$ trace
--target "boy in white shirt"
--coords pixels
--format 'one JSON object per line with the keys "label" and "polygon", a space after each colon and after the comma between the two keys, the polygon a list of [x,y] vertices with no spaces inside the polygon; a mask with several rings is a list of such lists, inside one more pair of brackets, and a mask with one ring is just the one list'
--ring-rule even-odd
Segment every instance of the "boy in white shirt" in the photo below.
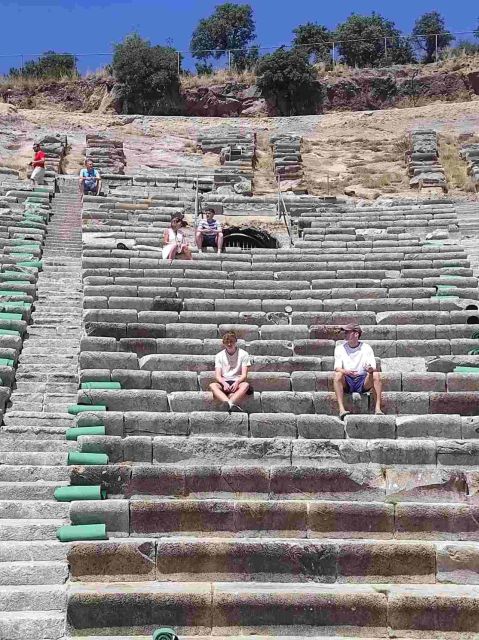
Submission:
{"label": "boy in white shirt", "polygon": [[351,413],[344,408],[344,393],[362,393],[372,390],[375,398],[375,415],[382,415],[381,400],[382,386],[379,373],[376,369],[376,360],[371,346],[359,340],[363,331],[359,325],[351,324],[343,327],[346,339],[344,343],[336,346],[334,354],[334,387],[339,407],[339,416],[341,420]]}
{"label": "boy in white shirt", "polygon": [[215,398],[223,403],[227,406],[229,412],[242,412],[243,410],[239,404],[246,395],[254,393],[247,381],[248,370],[251,365],[249,354],[245,350],[237,348],[237,335],[232,331],[228,331],[223,337],[223,342],[225,349],[217,354],[215,360],[215,368],[216,382],[210,383],[210,388]]}

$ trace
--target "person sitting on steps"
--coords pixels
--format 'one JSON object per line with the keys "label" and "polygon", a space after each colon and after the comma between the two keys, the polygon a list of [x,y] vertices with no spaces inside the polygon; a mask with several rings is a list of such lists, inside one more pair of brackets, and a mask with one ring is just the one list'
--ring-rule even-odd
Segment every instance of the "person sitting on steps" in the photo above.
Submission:
{"label": "person sitting on steps", "polygon": [[165,260],[172,260],[175,258],[179,258],[188,260],[192,260],[192,256],[190,248],[185,240],[184,234],[181,230],[183,225],[183,219],[180,217],[173,217],[170,222],[170,227],[166,229],[163,234],[163,239],[162,258]]}
{"label": "person sitting on steps", "polygon": [[356,393],[360,394],[372,390],[375,398],[375,415],[382,415],[381,404],[382,385],[379,372],[377,371],[374,353],[370,345],[360,341],[362,330],[359,325],[351,324],[343,327],[346,339],[344,343],[336,346],[334,354],[334,388],[339,407],[339,416],[341,420],[351,413],[344,408],[344,393]]}
{"label": "person sitting on steps", "polygon": [[224,237],[220,223],[214,219],[215,214],[215,210],[211,208],[205,210],[206,218],[201,220],[198,225],[196,233],[196,243],[199,250],[202,251],[209,246],[217,249],[217,253],[221,255]]}
{"label": "person sitting on steps", "polygon": [[85,163],[85,168],[81,169],[79,179],[80,190],[83,195],[99,195],[101,184],[100,174],[98,170],[94,168],[93,162],[91,159],[87,159]]}
{"label": "person sitting on steps", "polygon": [[226,348],[217,354],[215,360],[215,373],[216,381],[209,385],[215,399],[220,400],[229,412],[242,412],[243,410],[239,403],[248,395],[253,393],[251,386],[247,381],[248,371],[251,364],[249,354],[244,350],[237,347],[237,337],[234,331],[228,331],[223,337],[223,344]]}

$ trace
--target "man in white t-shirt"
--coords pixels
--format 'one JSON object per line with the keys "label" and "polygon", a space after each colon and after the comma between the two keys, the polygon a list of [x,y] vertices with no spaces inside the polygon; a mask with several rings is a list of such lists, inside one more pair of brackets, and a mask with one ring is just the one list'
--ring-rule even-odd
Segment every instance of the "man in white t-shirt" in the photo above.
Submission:
{"label": "man in white t-shirt", "polygon": [[222,402],[229,412],[242,412],[243,410],[239,404],[246,395],[254,393],[247,380],[248,370],[251,365],[249,354],[244,350],[237,347],[237,335],[232,331],[228,331],[223,337],[223,343],[226,348],[217,354],[215,360],[215,373],[216,381],[210,384],[210,388],[213,394],[214,398]]}
{"label": "man in white t-shirt", "polygon": [[334,354],[334,387],[339,407],[339,416],[342,421],[350,412],[344,409],[344,393],[362,393],[372,390],[375,398],[375,415],[382,415],[381,400],[382,386],[379,373],[376,368],[376,362],[373,350],[370,345],[360,341],[362,330],[359,325],[352,324],[342,327],[346,338],[345,342],[336,346]]}

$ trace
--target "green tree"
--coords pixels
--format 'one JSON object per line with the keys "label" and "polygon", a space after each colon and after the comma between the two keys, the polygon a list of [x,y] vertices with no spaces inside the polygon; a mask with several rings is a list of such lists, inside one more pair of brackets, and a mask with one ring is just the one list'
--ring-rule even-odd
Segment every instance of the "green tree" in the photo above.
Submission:
{"label": "green tree", "polygon": [[392,21],[386,19],[376,12],[372,12],[370,16],[351,14],[346,21],[338,25],[335,34],[338,50],[344,62],[349,66],[366,67],[384,66],[390,64],[405,64],[414,61],[413,51],[409,43],[401,34]]}
{"label": "green tree", "polygon": [[137,113],[151,115],[171,115],[181,112],[180,82],[178,71],[178,59],[177,54],[171,47],[152,46],[150,42],[141,38],[138,34],[133,34],[126,37],[122,43],[116,44],[112,64],[114,76],[118,83],[123,103],[123,113]]}
{"label": "green tree", "polygon": [[210,58],[217,59],[221,58],[226,50],[232,51],[232,64],[239,69],[246,67],[251,54],[248,50],[256,36],[252,7],[248,4],[240,5],[228,2],[217,6],[210,17],[201,20],[191,36],[190,49],[193,56],[203,62]]}
{"label": "green tree", "polygon": [[58,79],[62,77],[74,77],[78,75],[77,66],[77,59],[74,55],[67,53],[57,53],[53,51],[47,51],[40,56],[38,60],[32,60],[26,61],[22,68],[11,68],[8,76],[16,78],[22,77],[27,78],[46,78]]}
{"label": "green tree", "polygon": [[[473,33],[474,37],[479,39],[479,23],[478,21],[478,25],[477,27],[474,31]],[[479,19],[478,20],[479,22]]]}
{"label": "green tree", "polygon": [[424,63],[430,63],[434,61],[436,57],[436,39],[437,41],[437,54],[439,54],[455,39],[453,35],[447,32],[444,18],[436,11],[423,14],[416,21],[412,33],[417,47],[423,51],[423,59]]}
{"label": "green tree", "polygon": [[309,22],[292,30],[295,35],[293,42],[293,47],[297,48],[306,53],[312,58],[314,62],[325,61],[329,61],[331,57],[330,52],[333,38],[331,32],[325,26],[315,23]]}
{"label": "green tree", "polygon": [[287,50],[283,47],[273,53],[265,56],[259,62],[257,68],[258,79],[257,83],[263,97],[272,104],[280,115],[316,114],[320,109],[323,95],[322,88],[316,77],[314,67],[309,63],[307,54],[301,52],[297,49]]}

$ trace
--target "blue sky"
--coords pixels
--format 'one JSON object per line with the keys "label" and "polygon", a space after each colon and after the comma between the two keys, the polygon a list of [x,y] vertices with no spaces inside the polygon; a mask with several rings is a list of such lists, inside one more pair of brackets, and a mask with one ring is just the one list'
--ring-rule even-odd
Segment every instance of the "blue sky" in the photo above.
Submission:
{"label": "blue sky", "polygon": [[[199,19],[208,16],[219,0],[83,0],[79,2],[75,0],[0,0],[2,23],[0,46],[0,72],[19,65],[21,58],[10,54],[35,54],[49,49],[78,53],[108,53],[126,34],[136,31],[156,44],[168,43],[181,50],[187,50],[191,34]],[[307,21],[316,21],[332,28],[352,12],[368,13],[374,10],[395,21],[397,26],[406,33],[411,31],[415,18],[426,11],[437,10],[443,14],[450,31],[470,31],[478,26],[479,4],[471,0],[403,0],[393,3],[365,0],[325,2],[313,0],[252,0],[259,43],[265,46],[276,46],[290,42],[292,28]],[[94,70],[109,58],[98,56],[80,57],[81,70]]]}

